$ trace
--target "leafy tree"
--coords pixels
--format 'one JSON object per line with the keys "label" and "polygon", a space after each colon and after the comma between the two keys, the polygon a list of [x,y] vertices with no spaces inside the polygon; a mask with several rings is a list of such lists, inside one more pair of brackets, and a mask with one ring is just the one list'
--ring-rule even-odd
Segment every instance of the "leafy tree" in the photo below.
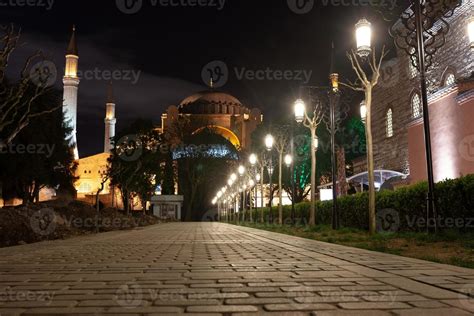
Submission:
{"label": "leafy tree", "polygon": [[109,167],[107,172],[111,180],[111,185],[116,187],[120,190],[123,202],[127,215],[130,211],[131,205],[135,197],[139,198],[143,209],[146,209],[146,203],[155,192],[157,184],[161,182],[162,174],[161,167],[161,163],[164,159],[163,155],[160,151],[160,145],[162,142],[162,137],[156,130],[151,121],[141,120],[137,120],[128,127],[117,134],[113,141],[115,145],[113,150],[109,159]]}
{"label": "leafy tree", "polygon": [[[4,145],[0,149],[0,166],[0,180],[3,184],[4,199],[21,198],[25,203],[38,201],[40,191],[45,187],[55,188],[59,191],[66,191],[73,195],[75,191],[73,184],[76,179],[74,175],[77,165],[74,161],[74,157],[67,138],[72,131],[64,121],[62,111],[58,110],[32,119],[29,124],[19,132],[9,145]],[[61,93],[57,91],[50,91],[36,99],[32,106],[35,111],[41,111],[45,108],[54,107],[62,103]]]}

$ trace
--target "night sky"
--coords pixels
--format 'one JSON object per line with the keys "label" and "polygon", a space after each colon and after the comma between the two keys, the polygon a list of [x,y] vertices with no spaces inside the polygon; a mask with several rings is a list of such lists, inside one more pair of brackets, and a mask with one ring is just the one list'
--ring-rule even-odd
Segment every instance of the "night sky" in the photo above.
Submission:
{"label": "night sky", "polygon": [[[300,85],[326,85],[329,70],[331,41],[335,42],[337,66],[343,77],[350,76],[351,72],[345,52],[354,46],[354,24],[365,14],[376,27],[383,24],[381,17],[375,14],[367,7],[360,6],[325,5],[326,1],[318,1],[307,14],[297,14],[290,8],[292,0],[227,0],[221,10],[222,0],[199,0],[216,6],[166,6],[167,1],[153,5],[154,0],[142,0],[142,8],[135,14],[126,14],[119,9],[121,0],[56,0],[48,11],[48,0],[29,0],[38,3],[45,3],[45,7],[15,7],[11,5],[0,7],[0,22],[11,23],[22,28],[22,45],[11,59],[10,76],[18,76],[19,63],[38,48],[54,62],[58,69],[57,89],[62,89],[62,77],[64,73],[64,56],[73,23],[77,28],[77,41],[79,49],[79,70],[99,73],[82,79],[79,88],[78,113],[78,143],[81,157],[103,151],[104,123],[107,77],[103,72],[118,70],[121,78],[114,80],[118,130],[137,118],[148,118],[159,124],[161,115],[169,105],[178,105],[185,97],[207,88],[201,76],[204,65],[217,60],[223,61],[228,67],[228,81],[219,89],[235,96],[249,107],[260,107],[268,121],[291,114],[293,100],[298,97]],[[301,71],[312,74],[308,83],[298,78],[275,80],[239,79],[239,74],[243,69],[258,70],[286,71],[297,77]],[[382,26],[374,36],[374,42],[391,44],[386,28]],[[197,0],[178,0],[187,3],[197,3]],[[137,5],[141,0],[127,0]],[[23,0],[5,0],[16,3]],[[139,76],[134,80],[132,73]]]}

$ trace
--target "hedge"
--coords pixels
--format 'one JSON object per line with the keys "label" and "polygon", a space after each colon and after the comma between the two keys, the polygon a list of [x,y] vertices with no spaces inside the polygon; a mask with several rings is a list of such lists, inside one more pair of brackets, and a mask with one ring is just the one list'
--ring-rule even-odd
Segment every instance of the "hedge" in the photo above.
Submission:
{"label": "hedge", "polygon": [[[434,226],[434,218],[426,222],[427,212],[426,199],[428,188],[426,181],[409,186],[403,187],[393,191],[381,191],[376,194],[376,200],[377,222],[379,227],[386,220],[394,221],[394,227],[388,227],[395,231],[426,231],[427,226]],[[435,191],[437,204],[437,221],[439,229],[457,229],[465,231],[474,231],[474,175],[469,175],[458,179],[442,181],[436,184]],[[368,230],[368,192],[338,198],[338,206],[341,227],[347,227]],[[331,225],[332,201],[320,202],[316,202],[316,225]],[[310,202],[306,202],[295,205],[296,218],[303,223],[307,223],[309,216]],[[287,223],[291,217],[291,206],[284,206],[284,218]],[[273,206],[273,213],[276,222],[278,216],[278,206]],[[264,216],[268,221],[269,215],[269,208],[264,208]],[[255,216],[260,219],[260,208]]]}

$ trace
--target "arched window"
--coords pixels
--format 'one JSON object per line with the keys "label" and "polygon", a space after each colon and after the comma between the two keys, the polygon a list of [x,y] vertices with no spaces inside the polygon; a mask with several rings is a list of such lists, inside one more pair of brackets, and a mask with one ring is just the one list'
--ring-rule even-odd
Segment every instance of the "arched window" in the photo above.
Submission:
{"label": "arched window", "polygon": [[421,117],[422,115],[422,110],[421,101],[420,97],[418,93],[417,93],[412,96],[411,103],[413,118],[416,119]]}
{"label": "arched window", "polygon": [[455,84],[456,79],[454,74],[450,72],[445,75],[444,84],[445,87],[450,86],[454,84]]}
{"label": "arched window", "polygon": [[[409,55],[409,74],[410,78],[414,78],[418,75],[417,62],[416,55],[415,58],[415,65],[413,64],[412,57],[413,56]],[[413,47],[410,51],[410,54],[414,54],[415,53],[415,49]]]}
{"label": "arched window", "polygon": [[393,113],[392,109],[389,109],[386,114],[386,134],[387,138],[393,137],[394,134],[393,129]]}

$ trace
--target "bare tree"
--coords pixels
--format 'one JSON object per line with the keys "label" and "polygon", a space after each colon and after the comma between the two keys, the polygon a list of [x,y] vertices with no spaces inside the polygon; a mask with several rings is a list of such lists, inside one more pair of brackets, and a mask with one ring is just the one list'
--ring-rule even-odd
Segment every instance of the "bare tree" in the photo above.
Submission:
{"label": "bare tree", "polygon": [[303,125],[311,131],[311,170],[311,201],[310,212],[309,225],[316,225],[316,209],[315,204],[316,182],[316,149],[317,129],[323,120],[324,116],[324,109],[320,100],[316,100],[315,104],[311,104],[313,111],[312,116],[309,116],[305,109]]}
{"label": "bare tree", "polygon": [[288,145],[290,138],[290,131],[288,126],[282,125],[278,125],[280,126],[273,131],[275,142],[274,146],[278,154],[279,178],[278,182],[279,206],[279,214],[278,221],[279,225],[283,225],[283,200],[282,196],[283,192],[282,175],[282,171],[284,155],[287,150]]}
{"label": "bare tree", "polygon": [[372,235],[376,232],[376,221],[375,198],[375,185],[374,166],[373,149],[372,126],[372,93],[374,88],[378,83],[381,73],[381,64],[388,52],[383,47],[381,55],[378,61],[374,50],[368,63],[372,72],[370,79],[367,75],[357,57],[357,53],[353,50],[349,53],[347,55],[356,74],[357,78],[355,82],[347,84],[340,83],[356,91],[364,92],[365,96],[365,102],[367,110],[366,125],[367,153],[368,178],[369,182],[369,230]]}
{"label": "bare tree", "polygon": [[44,84],[49,79],[48,74],[39,74],[40,80],[34,84],[31,77],[30,68],[33,61],[42,57],[42,53],[38,52],[27,58],[20,73],[20,80],[14,84],[9,84],[6,77],[6,73],[10,58],[12,54],[18,45],[21,31],[16,31],[11,24],[10,26],[0,28],[3,33],[0,40],[3,44],[0,50],[0,134],[3,139],[3,145],[9,145],[21,130],[25,128],[33,118],[56,111],[61,105],[45,110],[35,112],[32,107],[36,100],[46,92],[48,85]]}

